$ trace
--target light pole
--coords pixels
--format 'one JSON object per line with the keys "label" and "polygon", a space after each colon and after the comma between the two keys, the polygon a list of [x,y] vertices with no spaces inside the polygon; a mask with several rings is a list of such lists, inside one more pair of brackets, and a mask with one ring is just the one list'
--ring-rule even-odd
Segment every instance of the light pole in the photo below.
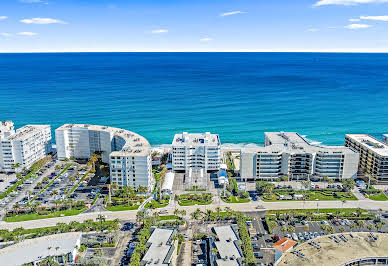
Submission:
{"label": "light pole", "polygon": [[317,213],[319,213],[319,199],[316,199],[317,203]]}

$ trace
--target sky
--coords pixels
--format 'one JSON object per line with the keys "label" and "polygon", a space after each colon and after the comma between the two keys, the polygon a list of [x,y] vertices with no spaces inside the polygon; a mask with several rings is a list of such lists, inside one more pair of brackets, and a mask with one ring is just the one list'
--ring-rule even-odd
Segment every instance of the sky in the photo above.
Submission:
{"label": "sky", "polygon": [[368,52],[388,52],[388,0],[0,0],[0,52],[49,52],[148,51],[152,52],[163,51],[275,51]]}

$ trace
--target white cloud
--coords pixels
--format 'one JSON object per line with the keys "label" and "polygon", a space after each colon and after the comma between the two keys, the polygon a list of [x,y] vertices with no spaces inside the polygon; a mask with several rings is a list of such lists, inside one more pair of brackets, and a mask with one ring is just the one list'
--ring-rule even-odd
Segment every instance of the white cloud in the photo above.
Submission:
{"label": "white cloud", "polygon": [[223,17],[224,16],[228,16],[232,15],[243,14],[247,12],[237,11],[233,11],[229,12],[226,12],[219,15]]}
{"label": "white cloud", "polygon": [[211,41],[214,39],[207,37],[203,38],[200,39],[201,42],[206,42]]}
{"label": "white cloud", "polygon": [[67,24],[67,23],[61,20],[49,18],[32,18],[30,19],[24,19],[19,21],[26,24]]}
{"label": "white cloud", "polygon": [[351,22],[356,22],[360,21],[360,19],[356,19],[352,18],[352,19],[347,20]]}
{"label": "white cloud", "polygon": [[375,3],[388,3],[388,0],[320,0],[313,5],[315,6],[334,5],[343,5],[347,6],[354,5],[362,4]]}
{"label": "white cloud", "polygon": [[388,21],[388,16],[360,16],[360,19],[364,20],[368,20],[383,21]]}
{"label": "white cloud", "polygon": [[34,32],[33,32],[19,32],[18,35],[25,36],[34,36],[38,34]]}
{"label": "white cloud", "polygon": [[349,24],[351,25],[344,26],[344,28],[349,29],[363,29],[367,28],[372,27],[371,25],[363,24]]}
{"label": "white cloud", "polygon": [[3,37],[7,37],[12,36],[10,35],[12,34],[3,32],[1,33],[0,31],[0,36]]}
{"label": "white cloud", "polygon": [[152,33],[155,34],[168,33],[168,30],[166,29],[158,29],[156,30],[152,30]]}
{"label": "white cloud", "polygon": [[0,16],[0,20],[4,20],[8,18],[7,16]]}
{"label": "white cloud", "polygon": [[310,32],[317,32],[320,30],[316,28],[310,28],[305,31]]}

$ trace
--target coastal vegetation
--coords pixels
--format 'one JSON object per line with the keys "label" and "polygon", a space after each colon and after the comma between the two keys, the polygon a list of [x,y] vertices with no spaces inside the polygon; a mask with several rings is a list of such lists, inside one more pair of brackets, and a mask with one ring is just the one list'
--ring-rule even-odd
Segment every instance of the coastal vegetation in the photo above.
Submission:
{"label": "coastal vegetation", "polygon": [[187,194],[183,194],[178,196],[178,204],[181,206],[200,205],[207,205],[212,203],[213,199],[213,197],[211,193],[203,193],[201,194],[189,193]]}
{"label": "coastal vegetation", "polygon": [[24,177],[19,173],[18,177],[18,181],[6,190],[0,194],[0,199],[2,199],[4,198],[14,191],[22,184],[27,180],[32,177],[33,177],[36,172],[38,171],[46,164],[52,159],[51,156],[46,156],[46,157],[38,161],[31,166]]}
{"label": "coastal vegetation", "polygon": [[31,220],[50,218],[57,217],[67,216],[71,216],[76,215],[81,213],[87,209],[83,201],[79,201],[75,202],[72,200],[67,200],[63,201],[54,201],[55,206],[51,207],[41,206],[41,204],[37,202],[32,204],[27,205],[23,207],[16,203],[12,210],[8,211],[5,216],[4,221],[9,222],[15,222]]}
{"label": "coastal vegetation", "polygon": [[17,228],[11,231],[4,229],[0,230],[0,242],[17,241],[22,238],[25,239],[31,239],[48,235],[70,232],[75,232],[104,231],[113,231],[119,229],[119,219],[114,220],[108,221],[102,220],[98,221],[88,220],[81,222],[73,221],[68,224],[64,223],[58,223],[54,226],[50,227],[36,228],[31,229]]}
{"label": "coastal vegetation", "polygon": [[138,209],[141,204],[145,199],[143,195],[137,195],[135,190],[132,187],[128,186],[118,189],[116,184],[112,184],[113,190],[113,192],[109,203],[109,197],[105,197],[105,208],[110,211],[115,211],[134,210]]}

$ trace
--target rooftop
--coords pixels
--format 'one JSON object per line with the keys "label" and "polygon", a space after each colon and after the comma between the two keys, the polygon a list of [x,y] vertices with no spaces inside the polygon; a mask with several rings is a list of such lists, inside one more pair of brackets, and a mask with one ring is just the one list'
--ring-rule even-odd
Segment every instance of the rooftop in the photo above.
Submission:
{"label": "rooftop", "polygon": [[148,141],[142,136],[136,133],[123,129],[116,128],[107,126],[94,125],[84,124],[66,124],[55,130],[85,129],[96,131],[102,131],[110,133],[112,138],[115,137],[120,137],[126,142],[120,151],[114,151],[109,155],[114,156],[147,156],[150,152],[151,147]]}
{"label": "rooftop", "polygon": [[151,245],[145,255],[142,260],[143,264],[149,263],[153,265],[160,265],[167,264],[163,262],[169,259],[168,256],[171,248],[173,248],[171,242],[171,238],[173,234],[174,230],[170,229],[155,228],[151,235],[151,236],[147,242],[147,245]]}
{"label": "rooftop", "polygon": [[[20,265],[42,259],[48,256],[61,255],[67,254],[74,251],[75,246],[79,245],[79,241],[82,233],[76,232],[57,234],[38,238],[25,240],[16,244],[0,249],[0,257],[1,265]],[[57,246],[60,249],[56,249]]]}
{"label": "rooftop", "polygon": [[175,134],[174,139],[172,143],[173,146],[184,146],[188,145],[197,146],[216,146],[220,145],[220,140],[218,135],[216,134],[211,134],[210,132],[202,133],[190,133],[184,132],[181,134]]}
{"label": "rooftop", "polygon": [[[343,234],[348,241],[341,240],[337,243],[329,238],[331,235],[323,236],[306,242],[297,246],[293,251],[298,251],[305,255],[304,257],[300,257],[287,251],[279,260],[275,265],[296,265],[300,266],[309,265],[340,265],[349,261],[369,257],[387,257],[388,251],[388,245],[385,244],[388,242],[388,234],[376,233],[372,233],[379,238],[375,241],[370,237],[370,233],[356,233],[352,232],[353,239],[348,232]],[[319,249],[309,244],[313,241],[321,247],[320,251]],[[335,234],[339,238],[340,234]]]}
{"label": "rooftop", "polygon": [[287,238],[283,238],[277,242],[273,245],[273,249],[274,248],[282,252],[286,252],[296,245],[297,243],[297,242],[291,239]]}
{"label": "rooftop", "polygon": [[266,145],[263,147],[259,147],[245,148],[241,150],[248,152],[263,152],[268,153],[279,154],[286,151],[292,154],[308,153],[339,154],[352,154],[356,153],[349,148],[342,146],[327,146],[307,141],[303,136],[296,132],[284,132],[265,132],[266,141]]}
{"label": "rooftop", "polygon": [[239,250],[236,245],[235,241],[239,240],[235,232],[229,224],[228,226],[224,226],[214,227],[214,230],[219,240],[214,242],[221,258],[217,260],[217,265],[238,265],[237,259],[242,257]]}
{"label": "rooftop", "polygon": [[388,156],[388,144],[367,134],[346,134],[347,137],[352,139],[368,149],[371,150],[377,154],[384,156]]}
{"label": "rooftop", "polygon": [[16,133],[8,137],[8,140],[25,140],[32,136],[38,132],[45,129],[49,128],[50,130],[50,125],[26,125],[21,128],[17,129]]}

